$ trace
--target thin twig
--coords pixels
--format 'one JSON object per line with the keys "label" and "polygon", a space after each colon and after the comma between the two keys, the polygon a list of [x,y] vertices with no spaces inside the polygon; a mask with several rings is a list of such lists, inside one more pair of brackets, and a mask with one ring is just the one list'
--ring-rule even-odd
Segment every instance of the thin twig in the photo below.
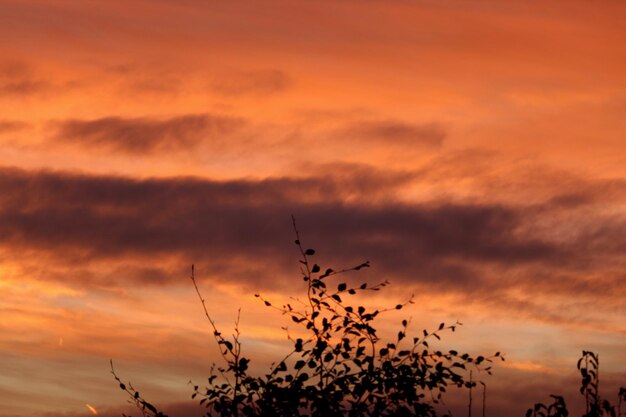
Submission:
{"label": "thin twig", "polygon": [[[196,292],[201,302],[203,309],[204,313],[210,324],[213,330],[213,335],[215,339],[218,343],[218,349],[221,355],[226,362],[229,363],[231,362],[227,357],[221,347],[226,341],[219,331],[214,320],[213,320],[208,311],[205,300],[202,296],[196,281],[195,276],[195,265],[192,264],[191,269],[191,274],[190,278],[194,286]],[[224,375],[223,375],[227,383],[234,389],[234,387],[228,378]],[[227,352],[230,351],[227,347]],[[232,350],[230,354],[233,354]]]}

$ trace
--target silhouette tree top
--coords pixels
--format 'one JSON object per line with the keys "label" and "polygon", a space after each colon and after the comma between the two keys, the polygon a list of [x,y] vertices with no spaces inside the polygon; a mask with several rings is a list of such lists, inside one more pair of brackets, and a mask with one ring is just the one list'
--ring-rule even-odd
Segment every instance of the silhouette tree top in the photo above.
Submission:
{"label": "silhouette tree top", "polygon": [[[491,364],[494,359],[505,360],[499,352],[488,356],[473,356],[453,350],[445,352],[431,348],[430,342],[448,331],[454,332],[461,323],[441,323],[434,331],[424,330],[417,335],[409,335],[409,319],[401,320],[394,340],[383,340],[375,326],[377,319],[386,312],[402,309],[413,302],[413,297],[386,309],[373,309],[356,302],[360,293],[383,290],[390,282],[351,284],[340,279],[345,274],[354,273],[371,266],[368,261],[343,269],[322,268],[315,260],[316,251],[302,245],[296,222],[292,218],[305,296],[297,302],[278,305],[259,294],[254,295],[268,307],[275,310],[303,329],[307,336],[294,338],[286,334],[293,346],[262,375],[251,375],[249,371],[250,359],[243,355],[238,318],[232,335],[228,338],[220,331],[208,310],[197,283],[193,265],[190,276],[221,354],[223,365],[212,367],[206,388],[194,384],[192,398],[198,398],[208,416],[232,417],[237,416],[309,416],[314,417],[355,416],[437,416],[444,395],[450,387],[471,388],[481,381],[468,378],[470,370],[491,374]],[[152,404],[148,402],[129,384],[123,384],[112,369],[115,378],[145,417],[167,417]]]}

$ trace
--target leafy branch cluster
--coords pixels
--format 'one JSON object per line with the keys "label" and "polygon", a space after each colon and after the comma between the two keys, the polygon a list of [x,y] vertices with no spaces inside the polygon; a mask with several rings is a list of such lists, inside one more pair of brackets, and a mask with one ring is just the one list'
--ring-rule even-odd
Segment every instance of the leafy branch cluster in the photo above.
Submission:
{"label": "leafy branch cluster", "polygon": [[[303,300],[295,299],[279,307],[260,295],[256,295],[265,305],[288,317],[308,336],[294,337],[287,333],[293,347],[282,359],[272,364],[265,375],[255,376],[249,374],[250,359],[242,355],[238,319],[232,337],[225,337],[218,329],[208,311],[195,279],[193,268],[191,278],[213,332],[225,365],[211,368],[207,387],[194,386],[193,396],[205,407],[207,416],[233,417],[238,416],[306,416],[317,417],[350,416],[437,416],[436,405],[442,403],[442,396],[450,387],[471,388],[478,383],[467,376],[472,370],[491,374],[491,361],[504,358],[498,352],[491,356],[472,356],[452,350],[445,352],[429,347],[430,339],[441,339],[442,332],[453,331],[462,323],[447,324],[441,323],[435,331],[425,331],[414,337],[408,335],[409,320],[402,320],[396,336],[390,341],[382,340],[373,324],[385,312],[402,309],[413,302],[413,297],[388,309],[373,309],[350,302],[354,296],[367,291],[379,291],[388,285],[387,281],[372,285],[365,283],[354,286],[336,279],[344,274],[370,267],[369,261],[343,270],[324,269],[312,260],[316,250],[303,248],[294,220],[295,243],[299,249],[302,279],[306,286],[306,296]],[[150,417],[166,417],[135,392],[124,388],[144,413],[148,409]]]}
{"label": "leafy branch cluster", "polygon": [[[454,350],[443,352],[429,347],[431,339],[441,339],[442,332],[453,331],[462,323],[440,324],[434,332],[425,330],[417,337],[408,337],[409,320],[402,320],[396,337],[390,341],[382,341],[373,322],[383,313],[402,309],[413,302],[413,297],[388,309],[371,309],[350,303],[351,297],[367,291],[379,291],[388,285],[387,280],[372,286],[366,283],[355,286],[337,280],[341,275],[369,267],[369,261],[343,270],[324,269],[312,260],[316,250],[303,248],[294,220],[295,242],[300,253],[301,275],[306,287],[305,300],[295,299],[279,307],[260,295],[256,295],[265,305],[290,318],[301,330],[302,337],[287,336],[294,346],[282,359],[272,364],[264,376],[249,375],[250,359],[243,356],[239,327],[240,310],[237,316],[233,335],[224,337],[209,313],[196,281],[193,265],[191,278],[225,365],[211,367],[207,388],[194,385],[192,398],[199,398],[199,403],[206,408],[206,416],[235,417],[243,416],[310,417],[405,416],[435,417],[437,404],[443,404],[442,397],[449,387],[467,388],[469,392],[469,416],[472,411],[472,390],[479,382],[483,387],[483,416],[485,416],[486,386],[482,380],[473,381],[472,370],[483,371],[491,375],[491,364],[495,358],[505,360],[499,352],[489,357],[460,354]],[[586,409],[583,417],[626,417],[621,408],[626,401],[626,387],[619,388],[617,407],[599,396],[599,359],[597,354],[584,350],[577,366],[582,378],[580,392],[585,398]],[[569,412],[563,396],[551,395],[553,402],[548,405],[539,402],[526,411],[526,417],[569,417]],[[144,417],[168,417],[147,401],[129,384],[122,383],[111,363],[111,373]]]}

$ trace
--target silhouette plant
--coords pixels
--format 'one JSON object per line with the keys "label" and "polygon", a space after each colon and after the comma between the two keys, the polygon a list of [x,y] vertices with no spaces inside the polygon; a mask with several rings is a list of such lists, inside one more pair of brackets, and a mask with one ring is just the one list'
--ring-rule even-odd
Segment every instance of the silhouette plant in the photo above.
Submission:
{"label": "silhouette plant", "polygon": [[[110,362],[111,372],[118,383],[120,388],[128,394],[130,398],[129,402],[135,405],[141,412],[144,417],[169,417],[158,410],[155,406],[145,400],[141,397],[139,392],[135,390],[131,383],[126,383],[122,382],[115,372],[112,359]],[[122,414],[123,417],[130,417],[125,414]]]}
{"label": "silhouette plant", "polygon": [[[584,417],[602,417],[606,416],[615,417],[622,417],[622,404],[626,399],[626,388],[620,388],[618,395],[618,404],[617,409],[607,400],[602,400],[599,394],[599,355],[590,351],[583,351],[581,357],[578,361],[577,366],[582,378],[580,392],[585,398],[586,407]],[[555,400],[551,405],[547,406],[542,403],[535,404],[533,408],[527,410],[526,417],[567,417],[569,413],[563,397],[554,395],[550,396]]]}
{"label": "silhouette plant", "polygon": [[[405,416],[433,417],[438,415],[437,408],[443,406],[442,397],[450,387],[473,389],[478,382],[466,377],[473,370],[491,374],[491,363],[495,358],[505,360],[499,352],[489,357],[460,354],[455,349],[445,352],[431,348],[428,342],[441,339],[441,333],[455,330],[461,323],[448,324],[442,323],[433,331],[424,331],[414,338],[408,335],[409,319],[402,320],[395,338],[389,341],[382,340],[375,326],[376,319],[386,312],[402,309],[413,302],[413,297],[388,309],[373,309],[348,302],[355,296],[366,291],[379,291],[388,285],[388,280],[372,285],[365,283],[354,286],[337,279],[344,274],[370,267],[369,261],[342,270],[324,269],[312,260],[316,250],[304,248],[294,219],[293,225],[300,257],[300,272],[307,292],[303,300],[296,299],[279,307],[260,295],[255,295],[269,308],[274,309],[302,328],[307,336],[295,338],[286,334],[293,347],[262,376],[249,375],[250,359],[243,356],[239,328],[239,314],[232,337],[228,338],[221,333],[209,312],[197,284],[193,266],[191,279],[211,327],[225,365],[211,368],[207,387],[194,386],[192,398],[199,398],[199,403],[206,408],[206,415],[226,417],[245,416],[310,417]],[[112,367],[113,375],[145,417],[167,417],[144,399],[131,386],[121,382]]]}

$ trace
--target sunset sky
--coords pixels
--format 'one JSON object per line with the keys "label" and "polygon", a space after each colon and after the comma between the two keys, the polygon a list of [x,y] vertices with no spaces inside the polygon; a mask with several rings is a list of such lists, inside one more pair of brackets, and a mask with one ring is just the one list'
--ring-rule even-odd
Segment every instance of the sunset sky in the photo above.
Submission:
{"label": "sunset sky", "polygon": [[415,305],[381,320],[382,331],[393,335],[401,318],[411,316],[414,333],[456,319],[465,325],[437,345],[478,354],[503,351],[508,359],[484,379],[489,389],[488,416],[520,415],[536,401],[549,402],[549,394],[561,394],[576,408],[580,403],[576,362],[583,348],[600,353],[601,393],[613,402],[619,385],[626,383],[626,1],[389,0],[385,1],[0,0],[0,417],[47,417],[116,416],[131,410],[108,369],[112,358],[119,374],[172,417],[199,417],[203,412],[191,398],[190,380],[202,386],[212,363],[220,359],[188,274],[193,263],[211,313],[224,332],[230,332],[240,306],[244,348],[259,374],[288,347],[285,318],[261,305],[255,292],[277,301],[302,293],[291,215],[296,217],[305,246],[317,249],[316,260],[325,267],[347,267],[368,259],[373,266],[350,279],[392,282],[385,291],[364,301],[369,305],[392,306],[414,292]]}

